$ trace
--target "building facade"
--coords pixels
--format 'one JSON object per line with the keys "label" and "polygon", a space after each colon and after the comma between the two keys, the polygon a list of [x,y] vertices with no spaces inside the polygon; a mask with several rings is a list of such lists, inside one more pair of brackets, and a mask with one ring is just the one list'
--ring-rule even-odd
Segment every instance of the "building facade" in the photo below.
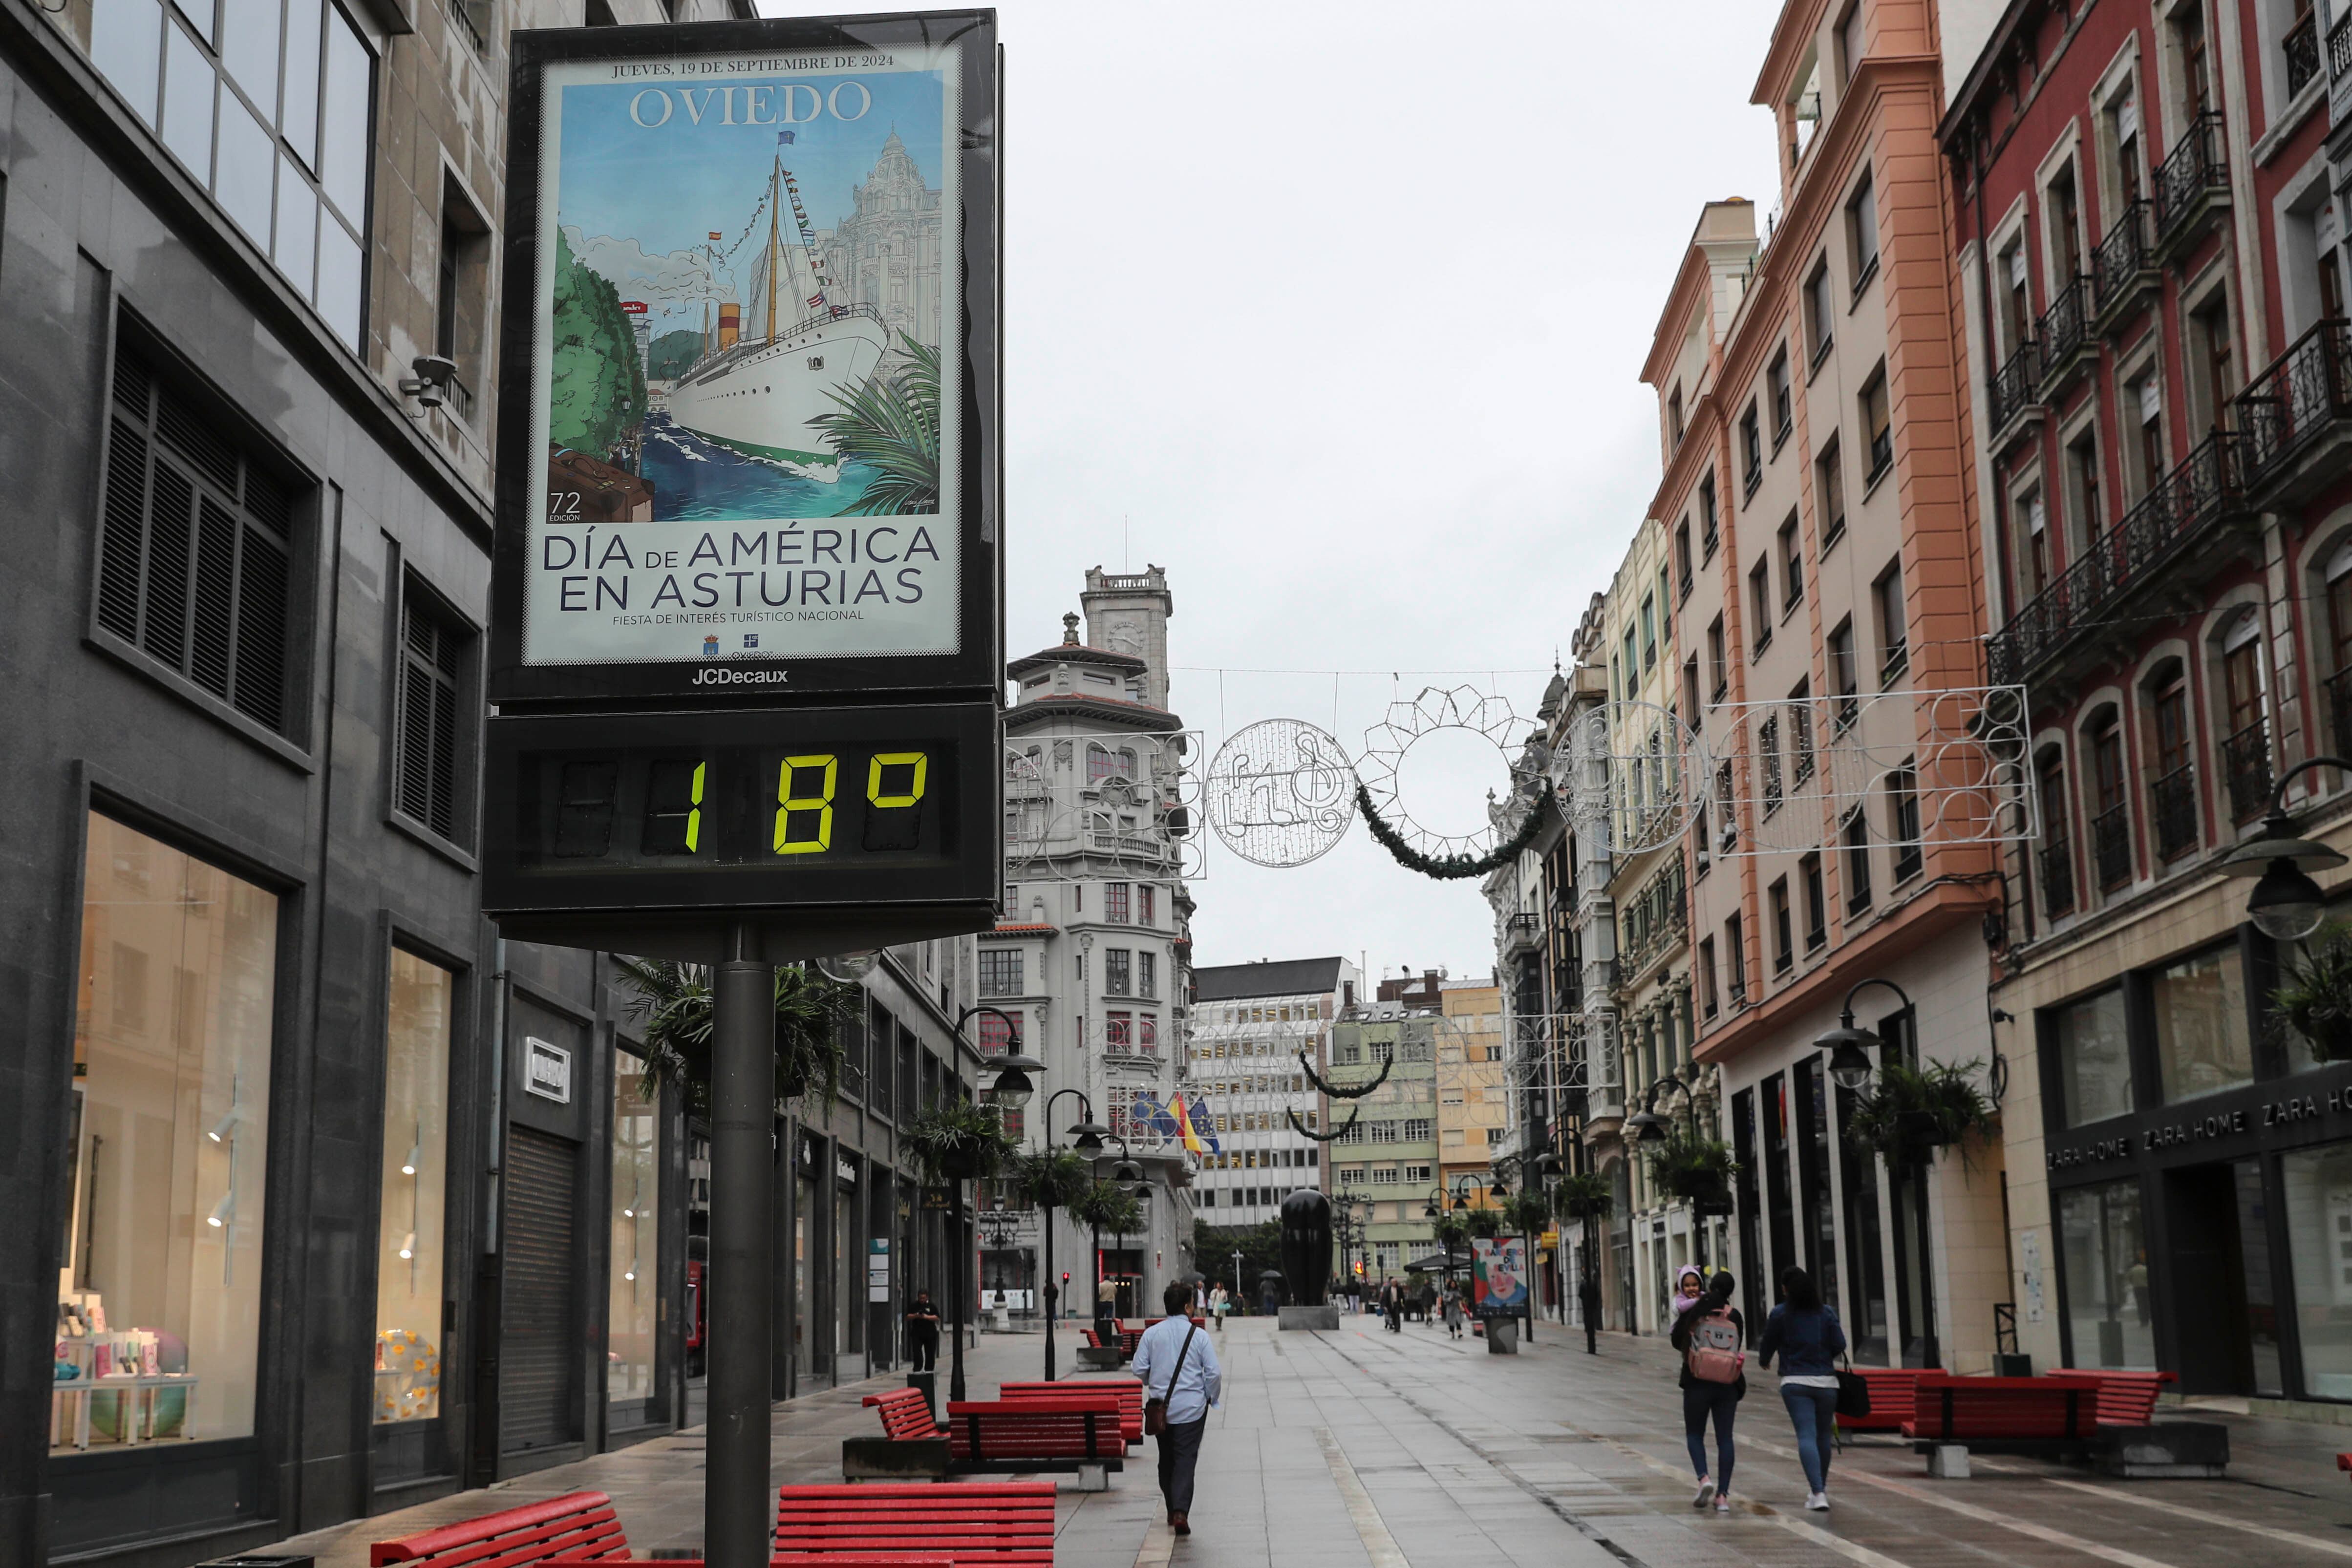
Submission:
{"label": "building facade", "polygon": [[1328,1066],[1330,1022],[1355,1002],[1360,977],[1353,962],[1336,956],[1207,967],[1194,971],[1194,1019],[1181,1089],[1195,1126],[1213,1134],[1213,1146],[1197,1157],[1202,1171],[1192,1197],[1200,1222],[1221,1228],[1247,1228],[1277,1218],[1280,1202],[1295,1189],[1325,1187],[1322,1145],[1312,1134],[1323,1128],[1324,1103],[1307,1075]]}
{"label": "building facade", "polygon": [[[1194,1163],[1187,1156],[1170,1110],[1192,1021],[1191,896],[1183,879],[1183,794],[1188,743],[1179,718],[1167,709],[1166,622],[1173,609],[1163,570],[1124,576],[1090,570],[1082,599],[1088,641],[1080,643],[1077,614],[1066,616],[1064,641],[1008,665],[1016,694],[1006,717],[1005,918],[982,939],[982,997],[1000,1013],[978,1019],[984,1043],[1000,1050],[1013,1031],[1047,1069],[1024,1133],[1032,1146],[1067,1145],[1066,1129],[1081,1120],[1075,1099],[1047,1108],[1045,1097],[1073,1088],[1114,1135],[1106,1161],[1123,1149],[1150,1176],[1144,1235],[1106,1238],[1097,1259],[1090,1232],[1055,1212],[1055,1272],[1072,1276],[1064,1312],[1090,1312],[1097,1267],[1117,1286],[1121,1316],[1148,1316],[1163,1285],[1191,1270]],[[982,1270],[996,1290],[1036,1291],[1045,1260],[1040,1216],[1011,1215]]]}
{"label": "building facade", "polygon": [[1381,996],[1343,1014],[1332,1027],[1328,1082],[1337,1088],[1359,1088],[1378,1079],[1379,1086],[1357,1098],[1335,1099],[1330,1105],[1331,1128],[1339,1134],[1327,1147],[1334,1202],[1357,1202],[1363,1229],[1362,1254],[1370,1281],[1403,1277],[1407,1262],[1424,1254],[1433,1243],[1426,1209],[1438,1184],[1436,1046],[1444,1026],[1439,977],[1433,972],[1423,978],[1380,981]]}
{"label": "building facade", "polygon": [[1438,1046],[1438,1106],[1439,1179],[1450,1191],[1464,1177],[1487,1178],[1494,1156],[1503,1150],[1508,1133],[1509,1102],[1502,987],[1490,978],[1441,983],[1441,1012],[1448,1027]]}

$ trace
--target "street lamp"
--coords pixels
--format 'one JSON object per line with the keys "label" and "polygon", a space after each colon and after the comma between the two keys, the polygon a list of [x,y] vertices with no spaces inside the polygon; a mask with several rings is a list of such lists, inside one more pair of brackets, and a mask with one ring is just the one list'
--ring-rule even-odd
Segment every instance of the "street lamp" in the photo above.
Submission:
{"label": "street lamp", "polygon": [[1814,1048],[1829,1052],[1829,1073],[1840,1088],[1858,1092],[1867,1083],[1873,1071],[1870,1052],[1883,1043],[1874,1032],[1856,1027],[1853,998],[1862,990],[1875,984],[1895,991],[1907,1012],[1914,1005],[1899,984],[1872,976],[1856,983],[1845,996],[1838,1027],[1815,1038]]}
{"label": "street lamp", "polygon": [[2259,878],[2248,902],[2248,916],[2259,930],[2277,942],[2298,942],[2315,933],[2325,918],[2325,894],[2307,873],[2345,865],[2347,857],[2323,844],[2295,836],[2294,821],[2284,808],[2284,791],[2289,781],[2303,771],[2324,765],[2352,770],[2352,763],[2328,755],[2308,758],[2287,769],[2274,784],[2271,807],[2260,835],[2231,851],[2221,866],[2227,875]]}
{"label": "street lamp", "polygon": [[[998,1074],[983,1092],[989,1103],[1006,1110],[1024,1108],[1034,1092],[1031,1074],[1045,1071],[1043,1063],[1022,1054],[1018,1020],[996,1008],[982,1006],[964,1009],[955,1019],[954,1031],[961,1041],[965,1022],[977,1014],[989,1014],[1003,1019],[1009,1030],[1003,1053],[980,1052]],[[965,1399],[964,1342],[967,1306],[973,1291],[965,1281],[963,1266],[969,1249],[964,1233],[962,1176],[951,1177],[950,1219],[955,1232],[952,1276],[953,1296],[950,1401]]]}
{"label": "street lamp", "polygon": [[[1065,1095],[1076,1098],[1081,1120],[1067,1130],[1076,1151],[1090,1160],[1099,1152],[1108,1129],[1094,1122],[1090,1101],[1083,1092],[1075,1088],[1057,1091],[1046,1098],[1043,1145],[1049,1155],[1055,1148],[1051,1128],[1055,1104]],[[1053,1250],[1054,1231],[1051,1203],[1040,1203],[1043,1237],[1043,1288],[1045,1311],[1045,1379],[1049,1382],[1055,1380],[1055,1338],[1059,1292],[1054,1270]]]}

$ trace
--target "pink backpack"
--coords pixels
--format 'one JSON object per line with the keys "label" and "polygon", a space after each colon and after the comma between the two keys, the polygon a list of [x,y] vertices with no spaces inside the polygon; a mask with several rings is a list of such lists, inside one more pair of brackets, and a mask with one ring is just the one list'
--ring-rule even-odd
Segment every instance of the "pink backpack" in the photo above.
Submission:
{"label": "pink backpack", "polygon": [[1739,1348],[1741,1334],[1726,1306],[1691,1322],[1685,1365],[1693,1377],[1702,1381],[1727,1385],[1736,1382],[1742,1375],[1744,1354]]}

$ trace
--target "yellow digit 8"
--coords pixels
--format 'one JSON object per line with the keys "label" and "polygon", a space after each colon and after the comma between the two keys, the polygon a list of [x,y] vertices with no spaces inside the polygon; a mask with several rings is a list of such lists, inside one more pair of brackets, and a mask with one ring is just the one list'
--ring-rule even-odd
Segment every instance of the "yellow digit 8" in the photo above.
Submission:
{"label": "yellow digit 8", "polygon": [[[838,757],[830,754],[787,757],[781,766],[773,847],[777,854],[822,853],[830,848]],[[797,772],[822,770],[821,792],[812,795],[799,791],[795,779]],[[814,838],[807,836],[805,817],[813,812],[815,817]],[[804,819],[796,824],[795,814]]]}
{"label": "yellow digit 8", "polygon": [[[896,809],[910,807],[919,803],[926,792],[928,753],[921,752],[878,753],[870,759],[867,795],[869,802],[877,808]],[[885,768],[911,768],[911,779],[903,793],[883,793],[884,771]]]}

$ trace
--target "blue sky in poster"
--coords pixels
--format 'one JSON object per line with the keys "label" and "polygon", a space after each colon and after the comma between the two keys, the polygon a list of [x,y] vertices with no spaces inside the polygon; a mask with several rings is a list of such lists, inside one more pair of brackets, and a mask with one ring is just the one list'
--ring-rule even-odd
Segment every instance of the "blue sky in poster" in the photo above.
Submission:
{"label": "blue sky in poster", "polygon": [[[832,227],[854,210],[853,186],[867,178],[894,128],[929,187],[941,185],[943,85],[935,70],[807,76],[729,77],[705,81],[595,83],[563,88],[558,223],[591,239],[603,235],[631,243],[655,259],[701,247],[713,229],[722,233],[721,250],[742,239],[767,186],[780,129],[793,130],[796,141],[782,149],[811,222],[819,231]],[[803,86],[794,100],[807,104],[808,90],[830,96],[844,82],[856,82],[872,96],[868,111],[848,121],[826,112],[792,125],[727,123],[719,94],[731,89],[740,122],[750,89]],[[647,300],[654,332],[702,324],[701,302],[666,301],[656,295]],[[759,235],[732,250],[719,279],[739,299],[768,224],[761,216]],[[667,121],[650,130],[632,118],[631,102],[648,91],[668,92],[673,102]],[[601,267],[627,298],[652,292],[635,289],[608,256]],[[698,125],[677,99],[688,91],[705,109]],[[646,120],[661,120],[659,100],[647,98],[638,110]],[[844,110],[855,110],[855,89],[836,96]],[[782,232],[789,242],[794,235],[789,205]],[[778,92],[761,96],[772,114]]]}

